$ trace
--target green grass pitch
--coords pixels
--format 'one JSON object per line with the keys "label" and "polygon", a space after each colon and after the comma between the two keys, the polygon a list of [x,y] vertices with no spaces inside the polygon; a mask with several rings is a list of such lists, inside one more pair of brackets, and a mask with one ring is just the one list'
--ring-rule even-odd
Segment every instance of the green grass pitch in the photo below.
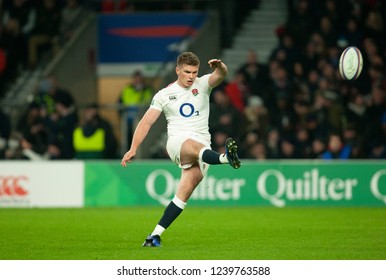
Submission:
{"label": "green grass pitch", "polygon": [[145,248],[141,247],[145,238],[153,229],[163,211],[162,207],[93,208],[75,209],[0,209],[0,259],[5,260],[141,260],[262,260],[386,260],[386,208],[285,208],[281,209],[265,207],[203,207],[189,206],[162,236],[163,246],[159,248]]}

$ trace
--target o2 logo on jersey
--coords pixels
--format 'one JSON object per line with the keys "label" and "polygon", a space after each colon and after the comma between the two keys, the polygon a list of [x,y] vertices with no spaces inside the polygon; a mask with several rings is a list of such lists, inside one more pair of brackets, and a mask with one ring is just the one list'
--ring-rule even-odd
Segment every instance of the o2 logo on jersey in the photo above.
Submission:
{"label": "o2 logo on jersey", "polygon": [[192,116],[193,115],[197,116],[199,115],[199,111],[195,111],[193,104],[189,103],[183,103],[180,107],[179,111],[182,116],[187,118]]}

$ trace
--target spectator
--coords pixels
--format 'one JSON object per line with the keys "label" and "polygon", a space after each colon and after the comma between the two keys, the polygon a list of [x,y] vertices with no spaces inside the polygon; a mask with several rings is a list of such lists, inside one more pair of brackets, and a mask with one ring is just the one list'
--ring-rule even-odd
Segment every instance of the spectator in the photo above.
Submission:
{"label": "spectator", "polygon": [[340,134],[335,132],[332,132],[329,136],[328,141],[328,145],[327,149],[321,156],[322,159],[330,160],[331,159],[347,159],[351,158],[352,147],[349,146],[344,143]]}
{"label": "spectator", "polygon": [[346,46],[360,46],[362,42],[363,38],[363,32],[355,18],[351,18],[347,21],[346,26],[346,31],[341,35],[346,41],[345,47]]}
{"label": "spectator", "polygon": [[317,159],[321,159],[323,154],[326,150],[326,144],[324,139],[320,137],[316,137],[318,138],[314,138],[311,145],[311,151],[310,158]]}
{"label": "spectator", "polygon": [[367,108],[366,104],[365,97],[358,93],[354,93],[350,96],[350,100],[347,104],[345,115],[348,123],[352,123],[356,125],[359,131],[364,131],[366,127],[365,117]]}
{"label": "spectator", "polygon": [[295,119],[296,125],[296,129],[300,129],[306,126],[308,122],[310,114],[310,107],[308,102],[304,100],[300,99],[300,100],[295,102],[293,106],[295,114],[296,120]]}
{"label": "spectator", "polygon": [[262,92],[267,82],[268,76],[268,71],[267,66],[263,64],[258,62],[257,55],[255,51],[251,49],[247,51],[247,59],[245,63],[241,65],[238,71],[244,75],[246,85],[250,89],[251,95],[262,95]]}
{"label": "spectator", "polygon": [[[334,130],[338,131],[342,131],[342,118],[344,115],[344,109],[341,103],[338,95],[336,92],[329,90],[319,90],[317,93],[318,98],[315,102],[315,109],[314,113],[317,115],[319,123],[323,127],[328,131]],[[328,88],[328,86],[321,86],[321,88]],[[324,83],[329,81],[323,80]]]}
{"label": "spectator", "polygon": [[51,121],[49,127],[50,132],[48,146],[48,151],[53,159],[70,159],[74,158],[74,151],[72,139],[73,137],[73,132],[78,122],[78,117],[75,108],[73,104],[73,100],[67,95],[57,95],[55,98],[55,113],[51,117]]}
{"label": "spectator", "polygon": [[[226,94],[222,88],[216,88],[216,90],[211,94],[212,100],[210,104],[210,111],[211,113],[209,118],[210,130],[211,135],[214,135],[213,140],[217,140],[216,134],[223,134],[228,136],[233,135],[239,135],[242,133],[243,125],[244,119],[243,121],[242,114],[235,108],[234,108],[230,102],[229,96]],[[221,139],[219,143],[215,142],[213,143],[215,147],[221,147],[225,144],[226,137],[223,142]]]}
{"label": "spectator", "polygon": [[251,156],[249,153],[250,152],[250,148],[257,143],[262,140],[260,136],[257,132],[253,131],[248,131],[243,137],[240,142],[240,145],[238,146],[239,156],[242,157],[247,158]]}
{"label": "spectator", "polygon": [[[323,22],[323,18],[328,18],[331,27],[334,27],[334,32],[337,31],[341,30],[342,26],[339,25],[342,19],[346,20],[346,15],[339,12],[337,7],[336,0],[327,0],[325,1],[324,10],[323,8],[324,15],[321,16]],[[345,2],[343,1],[341,0],[341,2]]]}
{"label": "spectator", "polygon": [[312,106],[312,119],[314,124],[313,127],[314,136],[327,137],[328,133],[328,132],[331,128],[331,126],[328,120],[328,103],[327,99],[323,93],[321,92],[317,92],[315,96],[313,105]]}
{"label": "spectator", "polygon": [[8,140],[6,149],[4,153],[4,158],[7,160],[15,160],[26,159],[23,155],[23,150],[21,144],[22,137],[16,132],[11,132],[11,134]]}
{"label": "spectator", "polygon": [[248,101],[248,106],[244,109],[244,114],[246,122],[246,133],[254,131],[258,133],[262,137],[264,137],[268,129],[269,122],[267,109],[264,106],[262,98],[255,96],[251,96]]}
{"label": "spectator", "polygon": [[324,85],[326,90],[330,90],[335,92],[339,91],[339,86],[338,81],[336,78],[336,71],[337,67],[334,67],[334,65],[330,63],[326,60],[322,60],[319,65],[319,71],[321,74],[323,78],[322,79],[322,83],[326,83]]}
{"label": "spectator", "polygon": [[287,71],[290,71],[292,67],[292,63],[288,56],[288,55],[287,51],[283,48],[279,47],[277,51],[272,55],[270,59],[273,60],[277,60],[280,65]]}
{"label": "spectator", "polygon": [[300,156],[296,154],[295,143],[294,139],[293,139],[290,137],[286,137],[282,139],[280,145],[280,158],[283,159],[297,159],[301,158]]}
{"label": "spectator", "polygon": [[318,62],[321,60],[319,59],[324,59],[328,49],[325,41],[323,36],[318,32],[314,31],[316,32],[311,33],[309,40],[311,44],[312,44],[314,48],[314,52],[319,56]]}
{"label": "spectator", "polygon": [[1,24],[4,24],[3,44],[5,44],[7,52],[8,66],[12,68],[8,70],[12,73],[11,76],[13,77],[18,74],[19,68],[24,68],[27,64],[27,43],[30,35],[35,26],[36,18],[36,12],[34,7],[31,3],[31,1],[25,0],[12,0],[4,11],[4,15]]}
{"label": "spectator", "polygon": [[55,0],[44,0],[42,5],[37,9],[36,18],[36,23],[28,43],[28,55],[29,67],[33,69],[37,66],[37,63],[40,57],[39,52],[41,47],[45,46],[52,50],[54,54],[57,52],[58,44],[58,38],[61,20],[61,11]]}
{"label": "spectator", "polygon": [[148,86],[142,73],[139,70],[134,72],[131,82],[125,85],[120,94],[118,102],[125,107],[120,111],[121,115],[124,111],[127,115],[125,115],[127,122],[127,126],[128,130],[127,134],[128,144],[130,147],[132,137],[134,132],[133,127],[135,123],[139,109],[143,106],[149,104],[152,98],[153,94],[153,90]]}
{"label": "spectator", "polygon": [[380,12],[376,10],[370,10],[367,14],[365,21],[364,27],[364,31],[366,35],[374,40],[379,48],[383,49],[385,47],[384,28],[384,23],[381,16]]}
{"label": "spectator", "polygon": [[386,146],[385,141],[377,141],[372,144],[368,157],[371,159],[386,159]]}
{"label": "spectator", "polygon": [[66,3],[65,7],[62,9],[61,13],[60,36],[60,42],[61,44],[65,42],[70,39],[75,30],[78,26],[79,25],[79,21],[83,13],[83,8],[79,4],[78,0],[67,0]]}
{"label": "spectator", "polygon": [[257,160],[263,160],[267,159],[266,147],[265,146],[263,142],[259,141],[251,145],[246,156],[244,157],[247,158]]}
{"label": "spectator", "polygon": [[31,158],[33,153],[36,159],[39,155],[42,156],[47,152],[48,144],[48,129],[46,125],[45,114],[45,108],[38,107],[40,106],[34,102],[30,104],[30,105],[24,116],[22,116],[17,126],[17,130],[20,134],[21,138],[21,142],[23,149],[23,153],[27,158]]}
{"label": "spectator", "polygon": [[[306,82],[308,89],[309,94],[310,92],[310,99],[309,101],[313,103],[314,102],[315,94],[316,90],[318,89],[318,85],[320,77],[320,76],[317,70],[316,69],[312,69],[314,70],[309,71],[307,77],[307,82]],[[304,65],[303,63],[302,65]]]}
{"label": "spectator", "polygon": [[302,158],[304,159],[311,158],[312,151],[311,144],[311,140],[310,135],[308,131],[305,127],[301,127],[296,130],[296,131],[294,143],[295,143],[295,154],[296,154],[298,158]]}
{"label": "spectator", "polygon": [[283,67],[279,65],[276,69],[276,66],[270,73],[271,80],[269,85],[266,90],[264,96],[264,103],[268,109],[268,110],[272,112],[278,109],[279,100],[283,100],[287,103],[291,103],[293,98],[293,85],[289,77],[287,70]]}
{"label": "spectator", "polygon": [[53,74],[43,78],[39,83],[38,91],[33,101],[40,107],[45,107],[49,116],[54,113],[56,109],[55,106],[55,99],[62,96],[67,99],[71,106],[74,106],[75,104],[74,100],[70,92],[60,87],[57,79]]}
{"label": "spectator", "polygon": [[282,66],[284,66],[287,71],[290,71],[293,67],[294,63],[300,58],[300,52],[298,48],[296,47],[294,39],[289,33],[284,33],[281,39],[278,47],[272,51],[270,60],[274,59],[278,60]]}
{"label": "spectator", "polygon": [[385,68],[381,65],[377,65],[373,64],[375,65],[370,65],[368,68],[368,72],[370,80],[371,83],[370,88],[372,88],[375,86],[377,86],[386,87],[385,70],[384,71]]}
{"label": "spectator", "polygon": [[296,44],[300,44],[308,39],[310,32],[314,30],[316,25],[312,15],[309,9],[309,0],[300,0],[296,2],[296,6],[289,15],[286,25],[287,32],[293,36]]}
{"label": "spectator", "polygon": [[297,61],[300,57],[300,49],[296,46],[294,38],[289,34],[285,33],[283,36],[281,44],[282,48],[286,51],[289,62],[288,62],[290,67],[292,67],[295,61]]}
{"label": "spectator", "polygon": [[295,127],[296,116],[292,106],[290,106],[289,102],[285,96],[279,96],[277,100],[276,107],[269,113],[269,117],[271,121],[271,125],[272,125],[278,129],[280,134],[283,136],[292,135],[293,131]]}
{"label": "spectator", "polygon": [[342,134],[343,142],[347,144],[346,145],[350,146],[352,150],[351,153],[351,158],[355,159],[359,159],[364,158],[366,157],[365,153],[362,148],[363,146],[362,141],[363,143],[363,139],[361,134],[355,125],[355,123],[348,123],[344,128]]}
{"label": "spectator", "polygon": [[368,152],[371,147],[370,145],[375,142],[385,141],[385,137],[383,133],[383,118],[386,111],[386,102],[385,91],[382,87],[378,86],[374,86],[371,93],[369,103],[370,103],[366,111],[365,117],[365,124],[372,124],[367,126],[363,133],[364,137],[364,142],[367,146],[364,147],[368,154]]}
{"label": "spectator", "polygon": [[120,103],[125,106],[132,106],[147,105],[151,100],[153,93],[151,88],[146,84],[145,79],[140,70],[134,72],[131,83],[129,83],[123,88],[119,98]]}
{"label": "spectator", "polygon": [[75,152],[75,158],[80,159],[111,159],[116,157],[117,147],[117,143],[110,123],[101,117],[98,111],[98,104],[91,104],[84,109],[82,123],[76,127],[73,133],[73,144]]}
{"label": "spectator", "polygon": [[[317,52],[317,48],[315,43],[311,41],[308,41],[305,46],[305,50],[300,60],[301,60],[303,65],[306,72],[309,73],[314,70],[314,71],[317,70],[317,65],[320,58],[320,54],[318,53]],[[297,47],[301,47],[303,46],[299,46]]]}
{"label": "spectator", "polygon": [[219,152],[223,152],[225,140],[229,138],[230,135],[240,135],[242,132],[244,127],[243,126],[244,121],[241,114],[231,103],[229,97],[225,92],[223,88],[219,87],[211,94],[212,101],[210,104],[210,113],[211,111],[209,122],[210,126],[209,129],[212,136],[212,143],[213,149]]}
{"label": "spectator", "polygon": [[280,134],[277,128],[271,128],[268,132],[267,136],[266,145],[267,158],[270,159],[279,159],[280,157]]}
{"label": "spectator", "polygon": [[225,87],[225,91],[228,96],[230,100],[232,105],[240,112],[243,113],[246,105],[246,101],[249,96],[250,96],[250,92],[245,80],[245,77],[241,71],[237,71],[232,80]]}
{"label": "spectator", "polygon": [[291,72],[292,76],[292,80],[295,88],[299,89],[300,88],[307,88],[307,92],[309,92],[309,90],[307,82],[306,72],[303,65],[300,61],[296,61],[295,63],[294,61],[293,67]]}
{"label": "spectator", "polygon": [[331,74],[331,78],[333,79],[335,83],[337,88],[340,86],[338,84],[341,80],[341,78],[339,70],[339,61],[341,54],[340,49],[338,46],[335,46],[328,48],[327,58],[326,58],[328,65],[330,65],[331,71],[330,69]]}

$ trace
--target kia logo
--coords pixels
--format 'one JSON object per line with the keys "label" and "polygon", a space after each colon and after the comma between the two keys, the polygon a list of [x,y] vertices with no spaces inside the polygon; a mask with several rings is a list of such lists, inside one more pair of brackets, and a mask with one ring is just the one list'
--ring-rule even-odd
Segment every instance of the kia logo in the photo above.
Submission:
{"label": "kia logo", "polygon": [[24,196],[28,194],[28,193],[22,185],[23,183],[28,181],[28,178],[25,176],[0,176],[0,196]]}

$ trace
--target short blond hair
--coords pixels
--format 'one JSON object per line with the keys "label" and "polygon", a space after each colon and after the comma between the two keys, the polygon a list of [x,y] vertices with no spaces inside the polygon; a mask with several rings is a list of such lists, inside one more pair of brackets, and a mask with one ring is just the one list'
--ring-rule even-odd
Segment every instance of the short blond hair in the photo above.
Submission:
{"label": "short blond hair", "polygon": [[185,64],[187,65],[194,66],[198,66],[200,65],[200,61],[198,57],[198,56],[191,52],[184,52],[180,54],[177,59],[177,66],[181,66]]}

